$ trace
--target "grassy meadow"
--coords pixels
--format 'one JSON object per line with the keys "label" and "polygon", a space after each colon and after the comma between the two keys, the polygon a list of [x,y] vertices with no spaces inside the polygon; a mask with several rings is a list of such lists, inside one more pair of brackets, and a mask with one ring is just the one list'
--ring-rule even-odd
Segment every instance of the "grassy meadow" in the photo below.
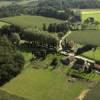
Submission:
{"label": "grassy meadow", "polygon": [[9,24],[4,22],[0,22],[0,28],[5,25],[9,25]]}
{"label": "grassy meadow", "polygon": [[84,20],[88,18],[89,17],[94,17],[96,21],[99,21],[100,23],[100,9],[83,9],[82,11],[81,9],[82,16],[82,20]]}
{"label": "grassy meadow", "polygon": [[14,0],[10,1],[11,0],[7,1],[7,0],[2,1],[4,0],[0,1],[0,7],[7,6],[8,6],[14,3],[15,5],[15,3],[20,5],[24,5],[29,3],[33,1],[37,1],[35,0],[24,0],[12,1]]}
{"label": "grassy meadow", "polygon": [[62,22],[62,20],[58,20],[53,18],[44,17],[40,16],[18,16],[14,17],[10,17],[1,19],[2,21],[13,24],[26,28],[30,28],[34,29],[35,28],[39,28],[41,30],[42,27],[44,23],[47,25],[51,23],[58,23]]}
{"label": "grassy meadow", "polygon": [[4,0],[0,1],[0,7],[7,6],[13,3],[10,1],[2,1]]}
{"label": "grassy meadow", "polygon": [[[73,83],[68,82],[68,77],[64,75],[60,68],[61,66],[61,65],[55,70],[51,71],[50,68],[49,63],[50,63],[53,56],[49,55],[47,59],[43,61],[37,61],[37,63],[35,62],[32,66],[32,64],[26,67],[22,73],[18,76],[6,84],[2,87],[1,86],[1,90],[6,91],[11,94],[13,94],[18,96],[23,97],[29,100],[74,100],[82,91],[88,87],[88,83],[84,81],[77,81]],[[44,69],[42,68],[47,66],[49,66],[49,68],[48,69]],[[39,67],[39,69],[35,69],[32,67]]]}
{"label": "grassy meadow", "polygon": [[90,44],[100,46],[100,37],[99,39],[100,35],[100,31],[98,30],[80,30],[78,31],[74,31],[66,38],[69,40],[74,40],[76,43],[84,45],[86,44]]}
{"label": "grassy meadow", "polygon": [[98,47],[94,53],[93,50],[83,53],[82,55],[92,59],[99,60],[100,62],[100,47]]}
{"label": "grassy meadow", "polygon": [[27,100],[22,97],[17,96],[13,95],[10,94],[4,91],[0,90],[0,100]]}

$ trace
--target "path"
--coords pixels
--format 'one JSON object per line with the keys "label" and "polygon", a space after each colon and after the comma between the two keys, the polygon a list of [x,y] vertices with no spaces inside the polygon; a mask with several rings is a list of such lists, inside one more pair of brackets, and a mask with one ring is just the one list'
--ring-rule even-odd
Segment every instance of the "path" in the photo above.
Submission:
{"label": "path", "polygon": [[80,95],[75,99],[77,100],[83,100],[84,98],[90,90],[91,89],[87,89],[83,91],[82,91]]}
{"label": "path", "polygon": [[59,43],[59,47],[58,51],[61,51],[62,49],[62,41],[71,34],[71,31],[67,32],[67,34],[63,36]]}

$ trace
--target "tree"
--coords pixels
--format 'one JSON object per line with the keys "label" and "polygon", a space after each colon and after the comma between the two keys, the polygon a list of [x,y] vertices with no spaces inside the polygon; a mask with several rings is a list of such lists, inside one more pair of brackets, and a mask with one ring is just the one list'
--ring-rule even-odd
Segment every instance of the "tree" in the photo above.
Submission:
{"label": "tree", "polygon": [[45,23],[43,25],[43,31],[46,31],[47,29],[47,27]]}
{"label": "tree", "polygon": [[8,39],[6,36],[2,36],[1,38],[0,36],[0,85],[2,85],[6,82],[10,80],[10,79],[14,77],[19,73],[20,73],[24,65],[25,61],[23,56],[19,53],[18,52],[16,49]]}

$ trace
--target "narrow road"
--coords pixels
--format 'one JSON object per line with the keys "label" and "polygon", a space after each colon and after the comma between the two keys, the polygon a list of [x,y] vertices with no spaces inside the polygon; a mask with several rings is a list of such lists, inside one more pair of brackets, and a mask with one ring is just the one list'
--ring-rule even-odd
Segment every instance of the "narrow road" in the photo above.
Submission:
{"label": "narrow road", "polygon": [[70,31],[66,33],[67,34],[63,36],[59,43],[59,47],[58,51],[60,51],[64,48],[62,48],[62,44],[63,40],[71,34],[71,31]]}

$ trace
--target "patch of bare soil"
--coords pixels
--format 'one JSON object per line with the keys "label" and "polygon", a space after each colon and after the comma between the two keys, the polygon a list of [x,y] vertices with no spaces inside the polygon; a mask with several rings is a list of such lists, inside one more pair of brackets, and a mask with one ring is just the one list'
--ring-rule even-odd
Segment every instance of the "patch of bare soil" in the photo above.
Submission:
{"label": "patch of bare soil", "polygon": [[87,89],[83,91],[82,91],[80,95],[75,99],[77,100],[83,100],[84,98],[90,90],[91,89]]}

